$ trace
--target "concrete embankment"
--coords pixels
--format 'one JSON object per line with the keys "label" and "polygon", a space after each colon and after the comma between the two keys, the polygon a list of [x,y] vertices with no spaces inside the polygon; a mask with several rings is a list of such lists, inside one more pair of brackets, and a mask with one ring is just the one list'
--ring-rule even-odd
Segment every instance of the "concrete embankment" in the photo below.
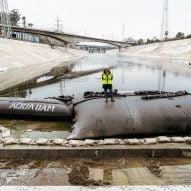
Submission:
{"label": "concrete embankment", "polygon": [[[134,58],[138,59],[137,61],[144,64],[155,68],[159,68],[172,73],[185,76],[191,76],[191,39],[186,39],[182,40],[179,40],[166,42],[149,44],[146,45],[134,46],[123,49],[122,50],[119,54],[122,55],[127,56],[130,61],[131,59],[129,58]],[[110,54],[115,54],[119,51],[117,50],[113,50],[108,52]]]}
{"label": "concrete embankment", "polygon": [[151,58],[158,58],[175,59],[185,61],[191,61],[191,39],[183,39],[185,40],[168,41],[170,42],[157,43],[145,45],[129,47],[124,50],[122,50],[122,53],[128,55],[132,55],[140,57]]}
{"label": "concrete embankment", "polygon": [[84,51],[73,49],[68,49],[61,47],[57,47],[51,48],[49,45],[33,43],[14,40],[0,38],[0,72],[2,72],[0,75],[1,90],[29,80],[33,78],[41,75],[48,72],[53,68],[57,66],[64,65],[69,62],[73,62],[86,55],[87,53]]}

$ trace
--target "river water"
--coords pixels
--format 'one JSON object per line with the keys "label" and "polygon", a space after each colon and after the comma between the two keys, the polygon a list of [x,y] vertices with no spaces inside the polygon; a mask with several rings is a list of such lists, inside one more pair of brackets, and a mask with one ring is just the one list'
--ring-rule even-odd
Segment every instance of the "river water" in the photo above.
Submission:
{"label": "river water", "polygon": [[[73,71],[81,71],[104,68],[105,67],[110,67],[114,76],[113,85],[115,89],[122,90],[163,90],[170,91],[187,90],[191,92],[191,71],[190,66],[186,66],[163,62],[157,63],[159,62],[149,61],[142,59],[120,55],[104,54],[90,54],[90,55],[77,62],[74,66]],[[101,72],[96,73],[72,79],[65,80],[61,80],[58,82],[40,87],[29,89],[25,88],[23,95],[28,98],[35,99],[42,99],[48,97],[64,95],[74,95],[78,99],[82,99],[84,91],[102,91]],[[22,120],[11,120],[1,119],[0,124],[12,130],[17,138],[21,136],[28,137],[36,139],[40,137],[67,137],[73,123],[63,121],[53,122],[30,121]],[[34,131],[29,134],[25,133],[23,135],[22,130],[31,129]],[[51,131],[47,133],[42,133],[45,131]],[[38,131],[44,131],[41,133]]]}
{"label": "river water", "polygon": [[[171,65],[171,69],[163,67],[162,63],[160,64],[142,59],[124,56],[119,54],[120,55],[96,54],[91,54],[75,64],[73,71],[82,71],[107,67],[112,67],[111,71],[114,77],[113,81],[113,85],[114,89],[123,90],[163,90],[168,91],[191,90],[191,75],[185,71],[185,73],[181,71],[181,67],[186,67],[179,65],[177,70],[170,70],[175,66]],[[41,87],[31,89],[26,91],[26,97],[31,98],[42,98],[54,96],[67,95],[73,95],[76,97],[81,97],[85,91],[102,91],[101,76],[101,72],[73,79],[66,80],[62,80],[59,82]]]}

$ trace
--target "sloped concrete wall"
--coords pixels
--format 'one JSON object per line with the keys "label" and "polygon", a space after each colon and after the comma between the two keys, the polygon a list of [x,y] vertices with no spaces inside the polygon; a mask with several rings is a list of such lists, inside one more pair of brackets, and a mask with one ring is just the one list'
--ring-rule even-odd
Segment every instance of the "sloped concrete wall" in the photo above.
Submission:
{"label": "sloped concrete wall", "polygon": [[71,49],[62,47],[58,47],[52,48],[48,45],[21,41],[9,39],[0,38],[0,90],[8,88],[27,81],[31,79],[44,74],[48,72],[53,68],[60,65],[64,65],[68,63],[68,61],[74,61],[83,57],[87,55],[88,52],[75,49]]}
{"label": "sloped concrete wall", "polygon": [[157,43],[145,45],[129,47],[123,50],[122,53],[125,54],[130,55],[147,57],[160,58],[167,58],[172,59],[170,58],[176,59],[191,60],[191,39],[183,39],[185,40],[180,40],[172,41],[161,43]]}
{"label": "sloped concrete wall", "polygon": [[81,56],[86,54],[84,51],[72,49],[66,49],[62,47],[58,47],[52,48],[48,45],[35,43],[13,40],[0,38],[0,71],[7,70],[29,66],[34,65],[47,63],[48,64],[66,60],[68,59],[72,59],[76,57]]}

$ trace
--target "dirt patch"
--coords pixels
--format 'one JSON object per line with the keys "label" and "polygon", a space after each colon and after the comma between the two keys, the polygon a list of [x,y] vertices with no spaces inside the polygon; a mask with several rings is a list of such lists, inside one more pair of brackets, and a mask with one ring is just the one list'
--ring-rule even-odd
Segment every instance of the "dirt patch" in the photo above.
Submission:
{"label": "dirt patch", "polygon": [[160,162],[158,162],[154,160],[150,160],[146,166],[152,174],[153,174],[157,177],[161,177],[162,176],[161,173],[162,170],[161,169]]}
{"label": "dirt patch", "polygon": [[71,173],[70,171],[69,176],[69,182],[73,185],[78,185],[87,186],[91,185],[100,186],[111,184],[110,183],[106,182],[101,181],[103,180],[97,181],[89,178],[89,174],[90,174],[88,165],[80,162],[76,164],[72,167]]}

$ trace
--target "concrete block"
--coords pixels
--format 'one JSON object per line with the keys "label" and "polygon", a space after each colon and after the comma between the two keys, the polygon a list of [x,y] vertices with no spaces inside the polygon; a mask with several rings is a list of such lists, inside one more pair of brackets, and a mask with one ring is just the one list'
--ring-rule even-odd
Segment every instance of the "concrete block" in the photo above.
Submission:
{"label": "concrete block", "polygon": [[47,145],[49,141],[48,139],[41,138],[39,139],[35,142],[39,145]]}
{"label": "concrete block", "polygon": [[145,142],[145,140],[143,139],[139,139],[139,142],[142,144],[146,143]]}
{"label": "concrete block", "polygon": [[87,139],[84,141],[84,145],[94,146],[99,144],[97,143],[100,141],[91,139]]}
{"label": "concrete block", "polygon": [[167,143],[171,142],[170,138],[166,136],[160,136],[156,138],[158,143]]}
{"label": "concrete block", "polygon": [[64,140],[62,139],[56,138],[52,140],[51,139],[51,143],[55,144],[56,145],[63,145],[64,144]]}
{"label": "concrete block", "polygon": [[157,142],[156,138],[145,138],[144,140],[144,144],[148,144],[146,145],[153,144],[157,144]]}
{"label": "concrete block", "polygon": [[24,130],[24,132],[32,132],[32,130],[30,129],[26,129],[28,130]]}
{"label": "concrete block", "polygon": [[9,130],[5,130],[7,131],[3,131],[2,134],[2,138],[7,138],[11,136],[11,131]]}
{"label": "concrete block", "polygon": [[9,145],[17,143],[16,142],[14,138],[7,138],[2,140],[4,145]]}
{"label": "concrete block", "polygon": [[69,139],[68,144],[73,147],[78,147],[78,146],[82,145],[82,141],[78,140],[70,140]]}
{"label": "concrete block", "polygon": [[104,140],[99,140],[98,145],[104,145]]}
{"label": "concrete block", "polygon": [[187,136],[185,137],[184,138],[184,139],[186,143],[190,143],[191,145],[191,137]]}
{"label": "concrete block", "polygon": [[181,143],[185,142],[184,138],[182,137],[172,137],[171,140],[175,143]]}
{"label": "concrete block", "polygon": [[20,140],[20,144],[24,144],[28,145],[31,144],[32,140],[28,138],[20,138],[19,142]]}
{"label": "concrete block", "polygon": [[139,145],[140,143],[140,141],[136,138],[132,139],[128,139],[128,144],[133,145]]}
{"label": "concrete block", "polygon": [[2,126],[0,126],[0,132],[3,132],[8,130],[8,129]]}
{"label": "concrete block", "polygon": [[104,139],[104,145],[115,145],[116,143],[116,139]]}
{"label": "concrete block", "polygon": [[129,144],[128,143],[128,139],[116,139],[116,144],[121,145]]}

